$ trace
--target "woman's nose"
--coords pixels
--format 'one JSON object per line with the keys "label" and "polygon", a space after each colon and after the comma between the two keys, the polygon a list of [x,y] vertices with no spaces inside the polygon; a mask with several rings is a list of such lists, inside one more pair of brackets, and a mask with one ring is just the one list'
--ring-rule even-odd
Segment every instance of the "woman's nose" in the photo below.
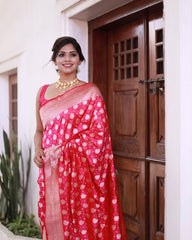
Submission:
{"label": "woman's nose", "polygon": [[65,57],[66,58],[63,60],[68,61],[70,60],[70,55],[66,54]]}

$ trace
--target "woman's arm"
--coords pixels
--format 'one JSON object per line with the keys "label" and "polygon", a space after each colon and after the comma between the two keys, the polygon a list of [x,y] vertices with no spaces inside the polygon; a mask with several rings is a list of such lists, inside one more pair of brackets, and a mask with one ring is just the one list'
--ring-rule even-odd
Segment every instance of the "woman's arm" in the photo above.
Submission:
{"label": "woman's arm", "polygon": [[42,148],[42,144],[43,128],[42,122],[40,116],[39,110],[40,104],[40,96],[41,88],[40,88],[37,94],[36,101],[36,130],[34,138],[35,152],[34,161],[38,167],[43,167],[43,162],[42,158],[44,157],[44,152]]}

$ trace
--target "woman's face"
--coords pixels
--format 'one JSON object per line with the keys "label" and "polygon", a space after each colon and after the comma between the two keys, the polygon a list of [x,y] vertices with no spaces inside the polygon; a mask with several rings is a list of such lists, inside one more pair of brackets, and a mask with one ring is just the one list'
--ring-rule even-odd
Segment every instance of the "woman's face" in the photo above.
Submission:
{"label": "woman's face", "polygon": [[81,59],[80,61],[79,55],[75,48],[74,48],[73,44],[70,43],[63,46],[59,51],[57,55],[55,60],[55,64],[58,68],[60,74],[70,74],[77,73],[77,69],[80,64],[81,64]]}

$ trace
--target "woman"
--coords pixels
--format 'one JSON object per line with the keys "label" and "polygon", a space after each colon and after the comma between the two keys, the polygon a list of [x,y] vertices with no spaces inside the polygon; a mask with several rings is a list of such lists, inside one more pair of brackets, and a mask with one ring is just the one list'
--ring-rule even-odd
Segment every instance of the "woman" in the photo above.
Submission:
{"label": "woman", "polygon": [[83,240],[100,239],[105,240],[126,239],[125,230],[117,194],[115,174],[106,108],[102,97],[98,89],[94,84],[83,82],[77,79],[77,71],[78,67],[84,59],[81,48],[75,39],[68,37],[62,37],[55,41],[52,51],[53,51],[52,60],[58,69],[60,77],[59,82],[52,84],[43,86],[39,91],[37,95],[36,106],[37,127],[34,139],[35,145],[35,154],[34,161],[39,168],[39,176],[38,181],[40,189],[40,198],[38,204],[39,215],[42,232],[42,238],[48,240],[64,240],[69,239],[78,240]]}

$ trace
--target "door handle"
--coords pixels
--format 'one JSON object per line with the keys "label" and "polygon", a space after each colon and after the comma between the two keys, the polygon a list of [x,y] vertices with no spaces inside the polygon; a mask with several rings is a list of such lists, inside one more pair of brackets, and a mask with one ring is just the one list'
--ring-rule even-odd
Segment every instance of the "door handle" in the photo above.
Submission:
{"label": "door handle", "polygon": [[164,88],[162,87],[160,87],[158,88],[161,95],[164,93]]}
{"label": "door handle", "polygon": [[154,97],[157,93],[157,82],[153,82],[153,87],[148,89],[149,92],[153,94]]}
{"label": "door handle", "polygon": [[164,82],[164,78],[159,78],[157,79],[153,79],[143,80],[139,80],[139,83],[142,84],[147,83],[149,86],[149,84],[153,84],[152,88],[148,88],[148,92],[153,94],[154,96],[157,95],[158,91],[157,92],[157,87],[161,95],[164,93],[164,88],[159,86],[161,82]]}
{"label": "door handle", "polygon": [[162,82],[166,79],[162,78],[158,78],[156,79],[141,80],[137,81],[141,84],[147,83],[148,84],[156,82]]}

